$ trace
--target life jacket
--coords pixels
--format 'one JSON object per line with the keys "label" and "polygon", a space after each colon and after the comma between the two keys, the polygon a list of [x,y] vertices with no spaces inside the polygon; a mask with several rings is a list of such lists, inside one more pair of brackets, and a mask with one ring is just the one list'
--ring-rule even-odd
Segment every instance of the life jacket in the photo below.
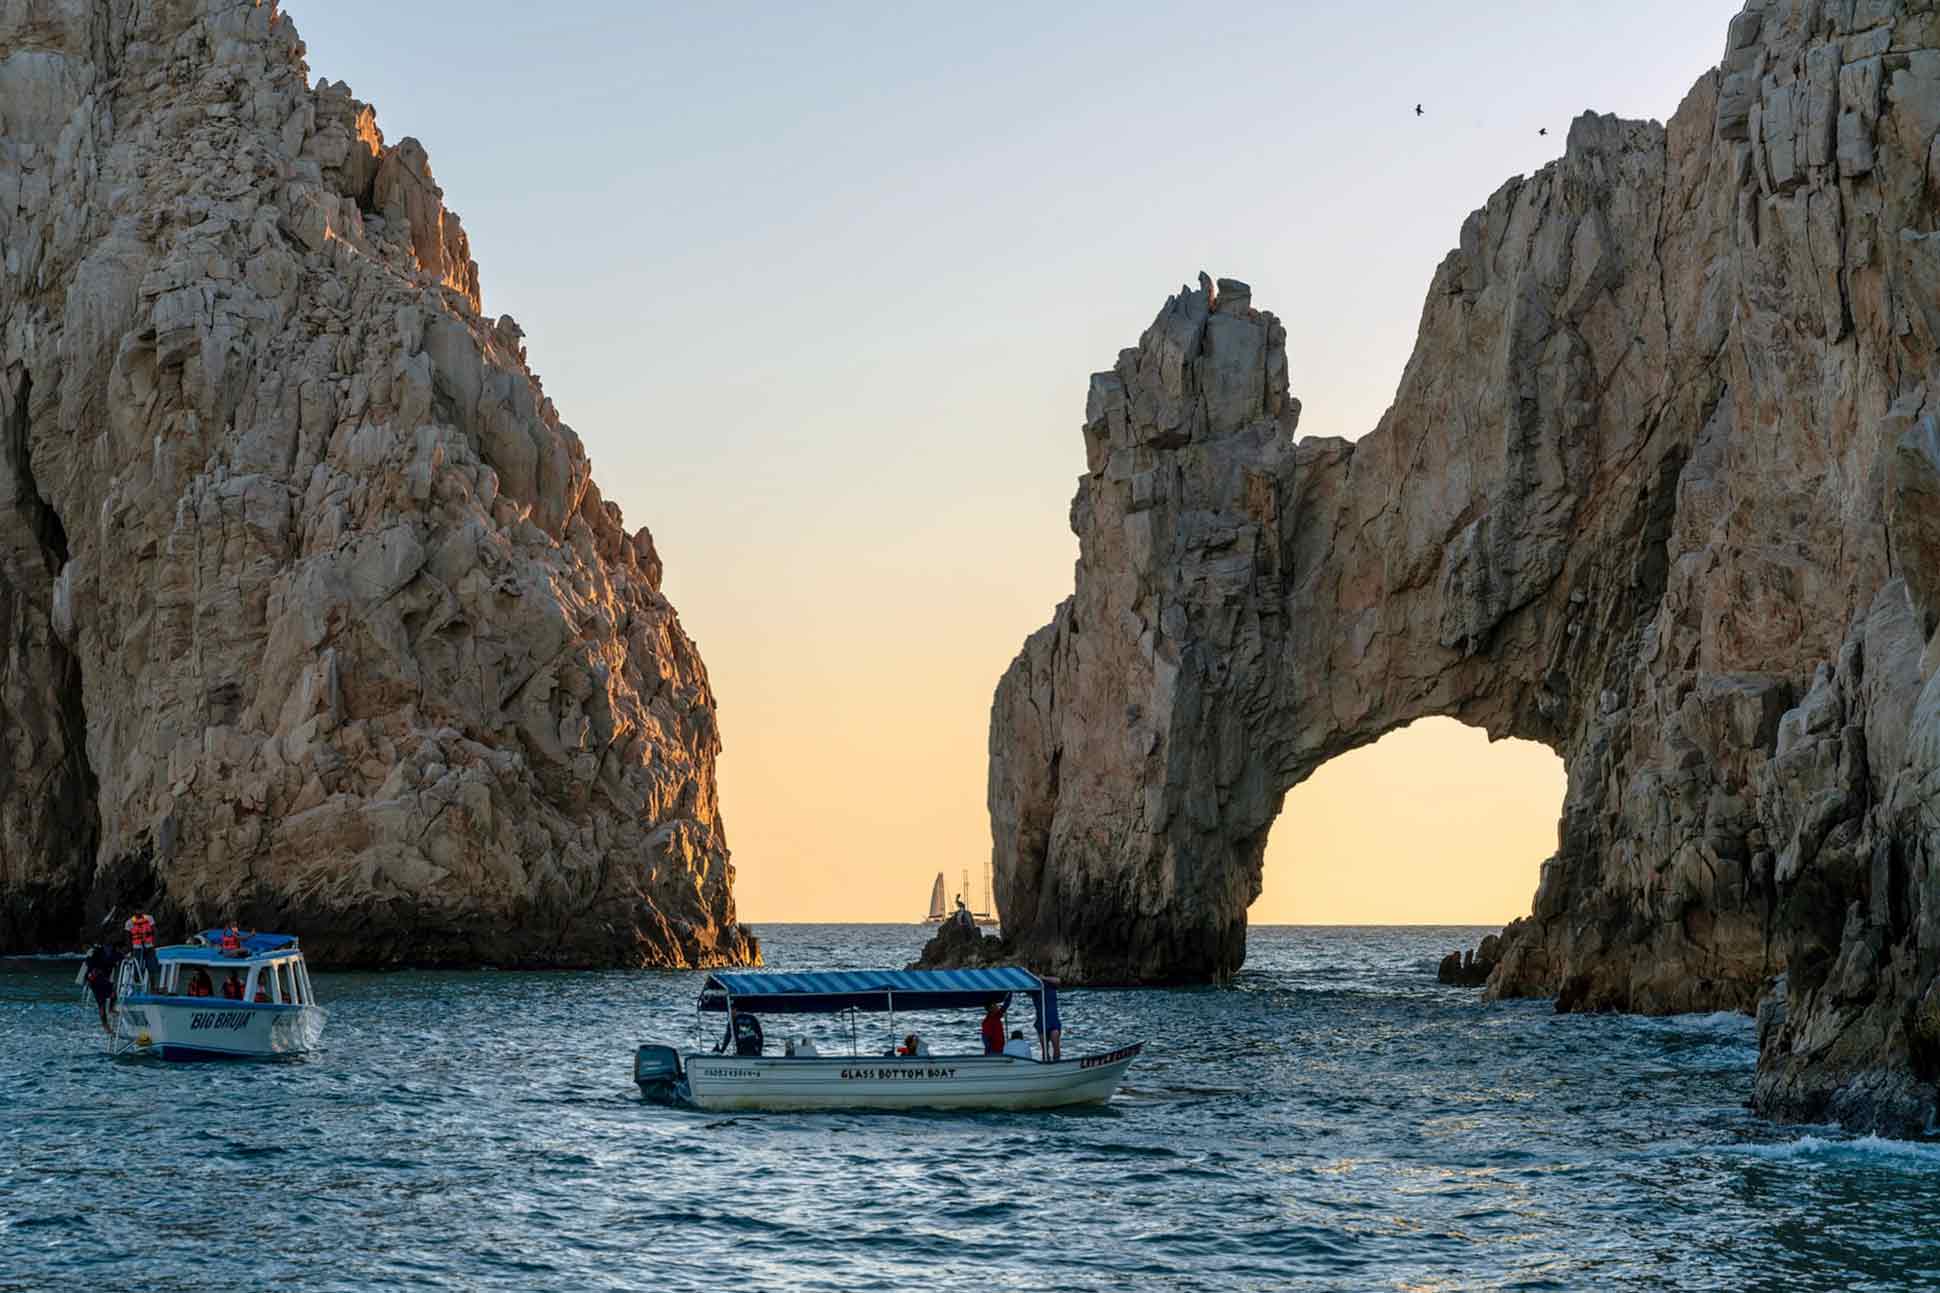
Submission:
{"label": "life jacket", "polygon": [[219,945],[222,955],[242,955],[242,944],[239,932],[236,927],[232,925],[226,929],[221,936]]}
{"label": "life jacket", "polygon": [[244,986],[240,979],[225,979],[221,987],[222,998],[241,1001],[244,995]]}
{"label": "life jacket", "polygon": [[136,949],[151,948],[155,946],[154,928],[155,924],[152,918],[144,913],[137,913],[125,922],[125,928],[129,935],[132,947]]}
{"label": "life jacket", "polygon": [[207,997],[211,995],[209,989],[204,981],[200,979],[191,979],[186,991],[186,995],[192,997]]}

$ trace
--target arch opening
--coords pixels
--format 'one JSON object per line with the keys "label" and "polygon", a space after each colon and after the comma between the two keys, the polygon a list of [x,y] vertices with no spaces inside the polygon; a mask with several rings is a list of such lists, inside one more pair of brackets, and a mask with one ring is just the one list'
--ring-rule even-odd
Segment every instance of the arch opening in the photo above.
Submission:
{"label": "arch opening", "polygon": [[1483,731],[1449,718],[1425,718],[1328,761],[1288,793],[1268,833],[1259,894],[1248,909],[1249,925],[1502,925],[1528,912],[1542,861],[1555,852],[1566,780],[1562,758],[1540,743],[1513,738],[1491,741]]}

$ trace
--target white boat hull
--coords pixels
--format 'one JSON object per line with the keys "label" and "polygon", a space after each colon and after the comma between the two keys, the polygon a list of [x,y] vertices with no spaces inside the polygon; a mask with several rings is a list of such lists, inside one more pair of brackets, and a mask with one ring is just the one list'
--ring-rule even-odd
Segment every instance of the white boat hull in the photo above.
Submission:
{"label": "white boat hull", "polygon": [[154,1055],[168,1059],[225,1058],[261,1058],[305,1053],[318,1047],[326,1016],[323,1010],[315,1005],[244,1002],[223,999],[138,996],[130,997],[113,1011],[114,1048],[117,1053]]}
{"label": "white boat hull", "polygon": [[685,1057],[685,1079],[690,1102],[704,1110],[933,1109],[1041,1109],[1107,1102],[1129,1066],[1142,1049],[1142,1042],[1106,1054],[1046,1063],[1015,1056],[863,1057],[739,1057],[691,1053]]}

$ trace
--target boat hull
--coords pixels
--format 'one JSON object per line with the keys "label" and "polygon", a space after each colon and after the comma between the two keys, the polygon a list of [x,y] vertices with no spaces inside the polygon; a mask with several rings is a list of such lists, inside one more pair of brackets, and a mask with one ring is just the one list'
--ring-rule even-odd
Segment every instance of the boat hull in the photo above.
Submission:
{"label": "boat hull", "polygon": [[1015,1056],[866,1057],[743,1057],[691,1054],[685,1058],[685,1081],[690,1102],[704,1110],[939,1109],[1043,1109],[1102,1103],[1110,1099],[1143,1043],[1105,1054],[1046,1063]]}
{"label": "boat hull", "polygon": [[136,995],[119,1004],[113,1015],[114,1043],[116,1053],[158,1056],[170,1060],[265,1058],[306,1053],[317,1048],[326,1018],[325,1011],[315,1005],[262,1003],[203,998],[193,999]]}

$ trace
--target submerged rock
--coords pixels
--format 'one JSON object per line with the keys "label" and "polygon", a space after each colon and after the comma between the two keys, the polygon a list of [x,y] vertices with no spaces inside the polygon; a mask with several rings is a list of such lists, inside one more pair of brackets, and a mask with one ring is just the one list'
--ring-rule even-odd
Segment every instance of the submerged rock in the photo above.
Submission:
{"label": "submerged rock", "polygon": [[1267,833],[1288,791],[1329,759],[1421,717],[1441,715],[1557,750],[1568,769],[1556,854],[1543,863],[1531,915],[1505,931],[1492,994],[1553,995],[1568,1009],[1753,1011],[1772,976],[1787,975],[1786,1008],[1768,1013],[1754,1098],[1764,1113],[1904,1131],[1932,1121],[1940,1067],[1940,611],[1940,413],[1940,213],[1928,166],[1940,110],[1940,29],[1922,6],[1753,3],[1731,25],[1723,67],[1701,78],[1666,125],[1585,115],[1556,162],[1504,185],[1466,223],[1434,277],[1393,406],[1361,440],[1299,439],[1281,324],[1236,283],[1181,288],[1133,347],[1090,381],[1083,432],[1087,464],[1070,511],[1080,547],[1075,589],[1002,676],[993,704],[988,785],[997,903],[1020,955],[1071,980],[1219,978],[1238,968]]}
{"label": "submerged rock", "polygon": [[116,5],[58,2],[0,6],[0,614],[7,627],[0,702],[10,753],[0,780],[0,951],[74,947],[95,918],[139,904],[193,928],[228,919],[299,932],[317,961],[694,965],[750,960],[756,946],[736,923],[713,771],[720,740],[705,667],[660,589],[660,559],[646,530],[629,531],[530,368],[516,322],[482,314],[478,267],[416,139],[387,144],[371,110],[340,83],[309,84],[301,39],[274,4],[237,0],[132,0]]}

